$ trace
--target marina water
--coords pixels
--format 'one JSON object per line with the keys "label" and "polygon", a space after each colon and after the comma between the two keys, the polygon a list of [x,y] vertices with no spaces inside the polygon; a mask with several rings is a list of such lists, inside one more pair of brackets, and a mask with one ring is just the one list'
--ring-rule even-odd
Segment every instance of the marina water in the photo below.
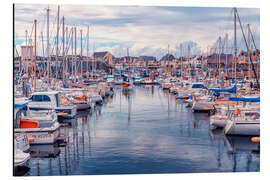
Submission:
{"label": "marina water", "polygon": [[209,124],[209,117],[207,113],[193,113],[182,101],[177,101],[173,95],[163,90],[158,86],[138,86],[129,94],[124,94],[120,87],[115,89],[114,96],[105,100],[103,106],[97,106],[94,110],[83,112],[78,112],[77,117],[67,123],[63,123],[60,130],[61,134],[65,136],[66,142],[58,145],[47,145],[31,146],[31,158],[29,162],[30,169],[23,174],[27,176],[58,175],[90,175],[113,174],[183,173],[216,172],[239,172],[260,171],[260,155],[256,152],[259,148],[251,142],[250,137],[233,136],[229,137],[224,135],[222,130],[216,129],[212,130]]}

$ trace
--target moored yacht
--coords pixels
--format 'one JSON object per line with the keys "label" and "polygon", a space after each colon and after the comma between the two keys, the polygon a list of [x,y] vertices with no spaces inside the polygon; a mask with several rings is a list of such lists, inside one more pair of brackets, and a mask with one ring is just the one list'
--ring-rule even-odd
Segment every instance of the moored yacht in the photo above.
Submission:
{"label": "moored yacht", "polygon": [[59,97],[59,92],[55,91],[51,91],[53,92],[37,92],[33,93],[29,99],[28,105],[29,110],[55,110],[56,113],[66,113],[65,119],[66,118],[74,118],[76,114],[76,106],[72,105],[64,105],[60,104]]}
{"label": "moored yacht", "polygon": [[56,111],[48,110],[41,110],[37,111],[31,110],[27,110],[26,116],[22,115],[19,119],[15,119],[17,126],[14,130],[14,134],[16,135],[25,134],[27,137],[30,145],[39,144],[54,144],[59,136],[60,132],[59,131],[60,125],[57,120],[57,116],[55,112]]}

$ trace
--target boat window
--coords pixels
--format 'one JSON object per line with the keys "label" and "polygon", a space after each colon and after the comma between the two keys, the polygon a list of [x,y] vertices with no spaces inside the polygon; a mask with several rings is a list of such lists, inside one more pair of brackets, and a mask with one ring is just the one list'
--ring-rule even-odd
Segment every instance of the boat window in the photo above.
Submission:
{"label": "boat window", "polygon": [[51,122],[42,122],[41,120],[39,128],[49,128],[53,126],[54,122],[53,121]]}
{"label": "boat window", "polygon": [[49,102],[51,101],[49,97],[50,96],[44,95],[43,97],[43,101],[48,101],[46,102],[50,101]]}
{"label": "boat window", "polygon": [[33,96],[32,97],[32,101],[41,102],[42,102],[43,96],[41,95],[35,95]]}

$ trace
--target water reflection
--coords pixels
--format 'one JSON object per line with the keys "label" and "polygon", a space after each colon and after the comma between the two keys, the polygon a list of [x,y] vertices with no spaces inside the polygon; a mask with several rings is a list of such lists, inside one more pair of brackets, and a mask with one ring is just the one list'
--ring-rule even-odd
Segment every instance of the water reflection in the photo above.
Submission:
{"label": "water reflection", "polygon": [[136,86],[133,91],[125,92],[120,89],[115,89],[115,93],[113,97],[109,97],[104,102],[103,106],[96,106],[91,111],[81,112],[77,115],[75,119],[62,126],[60,133],[65,136],[65,143],[53,147],[41,148],[37,147],[33,151],[29,166],[31,168],[27,175],[53,175],[108,174],[161,173],[202,172],[221,172],[244,171],[260,171],[260,166],[259,161],[260,157],[253,152],[258,153],[258,146],[253,143],[246,137],[226,137],[222,130],[215,129],[211,130],[209,126],[209,115],[201,113],[192,113],[190,108],[186,108],[185,104],[175,100],[175,97],[157,86],[143,85],[145,86]]}
{"label": "water reflection", "polygon": [[29,175],[30,168],[29,168],[27,164],[24,166],[19,166],[15,168],[14,168],[13,172],[14,176],[25,176]]}
{"label": "water reflection", "polygon": [[[239,170],[236,168],[243,169],[238,171],[245,171],[247,172],[252,171],[251,166],[251,165],[256,164],[256,167],[258,171],[259,169],[259,163],[257,158],[256,156],[254,160],[253,157],[255,152],[255,155],[259,155],[260,149],[259,143],[255,143],[251,141],[252,137],[248,136],[227,136],[225,135],[223,130],[221,129],[214,129],[210,131],[211,140],[219,142],[218,143],[218,157],[222,156],[221,155],[221,142],[223,142],[226,148],[227,155],[232,161],[232,171],[235,172]],[[217,159],[220,161],[220,158]]]}

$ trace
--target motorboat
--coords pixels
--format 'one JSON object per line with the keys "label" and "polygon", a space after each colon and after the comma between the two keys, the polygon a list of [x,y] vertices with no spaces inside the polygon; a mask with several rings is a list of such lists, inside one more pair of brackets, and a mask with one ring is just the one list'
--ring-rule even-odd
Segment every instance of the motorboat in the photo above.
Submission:
{"label": "motorboat", "polygon": [[15,121],[19,122],[17,127],[15,127],[14,132],[15,135],[25,134],[27,137],[30,145],[41,144],[54,144],[57,140],[60,134],[60,125],[57,120],[57,115],[55,111],[49,110],[41,110],[37,111],[28,109],[25,117],[23,114],[19,119],[20,120],[16,119]]}
{"label": "motorboat", "polygon": [[30,147],[27,135],[25,134],[15,134],[14,137],[14,144],[16,144],[16,148],[17,148],[24,152],[28,151]]}
{"label": "motorboat", "polygon": [[28,153],[23,152],[17,145],[18,144],[14,142],[14,168],[16,168],[20,166],[22,166],[26,164],[30,158],[30,154]]}
{"label": "motorboat", "polygon": [[260,113],[257,111],[252,111],[242,112],[242,114],[239,113],[240,110],[236,110],[238,111],[237,115],[239,116],[234,116],[230,119],[228,119],[227,123],[224,129],[225,134],[228,135],[252,135],[259,136],[260,134]]}
{"label": "motorboat", "polygon": [[62,105],[59,100],[59,98],[60,92],[56,91],[51,91],[53,92],[36,92],[31,95],[29,99],[29,101],[27,105],[30,111],[31,110],[37,110],[35,111],[44,110],[55,110],[55,112],[60,114],[65,113],[65,118],[69,118],[70,119],[75,117],[77,110],[75,105]]}
{"label": "motorboat", "polygon": [[133,79],[133,83],[134,85],[138,85],[142,83],[143,82],[139,76],[135,76]]}

